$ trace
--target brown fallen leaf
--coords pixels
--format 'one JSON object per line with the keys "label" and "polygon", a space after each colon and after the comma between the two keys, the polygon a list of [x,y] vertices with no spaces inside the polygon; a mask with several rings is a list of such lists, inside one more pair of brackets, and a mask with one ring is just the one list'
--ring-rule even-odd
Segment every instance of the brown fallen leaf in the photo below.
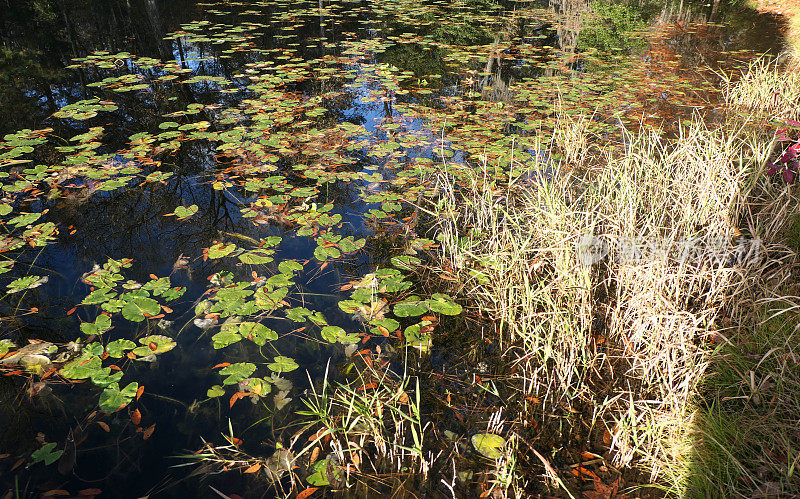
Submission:
{"label": "brown fallen leaf", "polygon": [[261,469],[262,465],[260,463],[256,463],[244,470],[244,473],[255,473],[259,471]]}
{"label": "brown fallen leaf", "polygon": [[309,464],[313,464],[318,458],[321,452],[319,447],[315,446],[312,451],[311,455],[309,459]]}
{"label": "brown fallen leaf", "polygon": [[319,489],[318,487],[308,487],[308,488],[302,491],[297,495],[297,499],[306,499]]}
{"label": "brown fallen leaf", "polygon": [[155,422],[154,424],[147,428],[143,433],[143,440],[146,440],[150,438],[154,432],[155,428]]}

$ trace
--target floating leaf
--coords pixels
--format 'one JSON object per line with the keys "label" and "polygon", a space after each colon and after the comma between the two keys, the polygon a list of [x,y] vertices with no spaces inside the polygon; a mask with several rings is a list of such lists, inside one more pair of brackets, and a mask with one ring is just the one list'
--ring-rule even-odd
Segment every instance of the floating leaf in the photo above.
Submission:
{"label": "floating leaf", "polygon": [[275,372],[290,372],[298,368],[299,366],[293,359],[288,357],[282,356],[276,356],[272,362],[266,366],[271,370]]}
{"label": "floating leaf", "polygon": [[145,357],[151,355],[158,355],[172,350],[176,345],[175,339],[162,335],[149,335],[138,340],[141,345],[132,351],[138,356]]}
{"label": "floating leaf", "polygon": [[457,303],[450,297],[444,294],[435,293],[426,301],[431,311],[441,313],[447,315],[457,315],[461,313],[463,309],[462,306]]}
{"label": "floating leaf", "polygon": [[98,304],[106,302],[112,299],[118,295],[111,290],[111,289],[103,287],[104,288],[99,288],[93,291],[83,299],[82,303],[87,305]]}
{"label": "floating leaf", "polygon": [[427,303],[418,299],[415,295],[403,301],[394,305],[393,310],[394,314],[399,317],[403,317],[418,316],[428,312],[429,308]]}
{"label": "floating leaf", "polygon": [[476,450],[482,455],[490,459],[498,459],[503,457],[506,442],[504,438],[501,436],[489,433],[484,433],[482,434],[477,434],[472,436],[471,441]]}
{"label": "floating leaf", "polygon": [[208,257],[214,259],[221,258],[229,255],[237,248],[235,244],[231,243],[227,244],[220,242],[213,245],[208,249]]}
{"label": "floating leaf", "polygon": [[68,363],[61,369],[60,374],[68,379],[88,379],[100,371],[101,367],[101,359],[97,356],[86,351],[84,354]]}
{"label": "floating leaf", "polygon": [[239,332],[238,328],[234,325],[224,325],[219,332],[212,336],[213,346],[214,349],[220,349],[240,341],[243,339]]}
{"label": "floating leaf", "polygon": [[111,325],[111,318],[106,315],[99,315],[93,323],[85,322],[80,325],[81,332],[87,335],[99,335],[110,329]]}
{"label": "floating leaf", "polygon": [[47,467],[59,459],[64,452],[63,450],[54,450],[57,444],[54,442],[44,444],[41,448],[32,453],[33,463],[44,462]]}
{"label": "floating leaf", "polygon": [[125,406],[133,399],[137,392],[138,386],[138,382],[132,382],[122,389],[120,389],[118,383],[111,383],[101,392],[99,405],[101,410],[109,414],[113,413]]}
{"label": "floating leaf", "polygon": [[224,388],[220,385],[213,385],[212,387],[207,390],[207,396],[210,398],[220,397],[224,395],[226,393],[225,392]]}
{"label": "floating leaf", "polygon": [[295,271],[303,271],[303,265],[298,262],[290,260],[284,260],[279,263],[278,268],[279,272],[288,276],[292,276]]}
{"label": "floating leaf", "polygon": [[187,207],[179,206],[175,209],[173,213],[176,217],[181,218],[185,218],[193,216],[198,210],[198,206],[193,204]]}
{"label": "floating leaf", "polygon": [[258,265],[272,262],[274,259],[272,255],[274,255],[274,250],[270,249],[256,249],[241,254],[238,258],[245,264]]}
{"label": "floating leaf", "polygon": [[265,345],[267,341],[273,341],[278,339],[278,334],[274,331],[259,323],[251,322],[242,322],[239,327],[239,333],[242,337],[251,339],[255,343],[260,346]]}
{"label": "floating leaf", "polygon": [[324,340],[330,343],[334,343],[338,342],[344,344],[358,343],[359,339],[358,334],[347,334],[343,328],[336,326],[326,326],[321,329],[321,334]]}
{"label": "floating leaf", "polygon": [[136,346],[135,342],[125,339],[118,339],[107,344],[105,351],[110,357],[115,358],[121,358],[124,354],[124,352],[134,349]]}
{"label": "floating leaf", "polygon": [[251,376],[256,369],[255,365],[251,363],[234,363],[220,370],[219,373],[228,377],[223,381],[223,385],[230,385],[235,384]]}
{"label": "floating leaf", "polygon": [[16,279],[9,284],[8,283],[9,294],[16,293],[28,289],[35,288],[47,282],[49,277],[43,277],[32,275],[31,276],[27,276]]}
{"label": "floating leaf", "polygon": [[126,303],[122,308],[122,315],[128,320],[136,322],[143,321],[148,316],[152,316],[157,315],[160,311],[160,304],[151,298],[145,297],[135,297],[126,302]]}

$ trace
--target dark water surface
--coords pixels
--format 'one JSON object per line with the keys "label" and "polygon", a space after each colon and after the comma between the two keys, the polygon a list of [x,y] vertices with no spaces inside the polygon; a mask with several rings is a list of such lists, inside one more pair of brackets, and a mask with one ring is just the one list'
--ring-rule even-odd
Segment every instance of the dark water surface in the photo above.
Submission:
{"label": "dark water surface", "polygon": [[[676,122],[700,107],[711,112],[718,105],[711,68],[729,70],[755,54],[780,52],[780,20],[726,4],[611,4],[510,2],[320,1],[200,2],[185,0],[10,0],[0,7],[0,135],[30,130],[0,142],[3,200],[13,210],[3,216],[0,257],[16,263],[0,279],[3,289],[24,276],[48,277],[41,285],[0,297],[0,337],[21,346],[40,339],[59,347],[49,358],[59,368],[75,356],[65,345],[78,338],[104,345],[113,340],[163,334],[178,344],[169,352],[113,360],[124,372],[120,387],[135,381],[145,393],[111,416],[96,412],[101,385],[52,372],[4,364],[0,384],[0,492],[29,497],[50,490],[100,489],[107,497],[214,495],[209,484],[229,495],[273,495],[265,483],[234,472],[195,477],[172,456],[201,448],[204,440],[220,443],[230,424],[246,453],[266,457],[293,435],[303,391],[323,378],[328,361],[343,362],[348,342],[319,335],[325,323],[360,335],[360,347],[400,351],[413,340],[387,337],[339,302],[351,297],[339,287],[380,268],[392,268],[391,256],[414,254],[424,262],[434,248],[429,220],[413,206],[433,194],[431,181],[443,165],[508,164],[513,142],[516,162],[538,161],[535,134],[553,130],[553,109],[560,93],[566,110],[598,111],[596,132],[613,135],[619,122]],[[219,324],[230,318],[262,322],[280,337],[261,345],[247,339],[213,348],[219,325],[202,330],[193,319],[209,317],[195,305],[227,288],[256,290],[267,276],[293,275],[276,265],[287,260],[302,263],[291,283],[274,285],[289,290],[281,310],[247,309],[254,295],[223,301]],[[177,299],[150,294],[163,308],[144,317],[106,308],[114,327],[95,340],[80,329],[103,312],[98,304],[81,304],[97,284],[84,276],[110,260],[132,259],[115,292],[134,292],[140,284],[167,277]],[[294,384],[281,397],[294,399],[286,406],[270,397],[249,397],[230,407],[231,385],[223,397],[209,397],[209,388],[224,383],[216,364],[257,363],[256,376],[269,381],[272,370]],[[411,291],[426,299],[432,290],[400,266],[411,288],[385,292],[389,301],[407,300]],[[65,453],[55,464],[31,463],[30,454],[49,441]],[[325,319],[291,321],[284,316],[290,306],[321,313]],[[432,335],[431,363],[445,364],[447,346]],[[276,356],[292,358],[300,368],[288,372],[268,367]],[[15,224],[14,216],[41,212],[41,219]],[[272,256],[259,252],[276,236],[281,238]],[[171,215],[177,207],[197,207],[185,218]],[[403,372],[403,359],[396,357],[390,368]],[[331,238],[352,236],[352,247]],[[397,314],[403,327],[414,323]]]}

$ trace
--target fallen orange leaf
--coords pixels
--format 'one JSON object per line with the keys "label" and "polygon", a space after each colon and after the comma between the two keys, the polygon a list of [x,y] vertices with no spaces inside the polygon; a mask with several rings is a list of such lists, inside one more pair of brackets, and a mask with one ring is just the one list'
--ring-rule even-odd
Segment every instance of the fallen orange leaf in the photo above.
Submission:
{"label": "fallen orange leaf", "polygon": [[246,473],[255,473],[260,470],[262,466],[260,463],[256,463],[249,467],[243,472]]}
{"label": "fallen orange leaf", "polygon": [[56,496],[69,495],[71,494],[67,491],[62,489],[53,489],[55,490],[50,490],[42,494],[43,497],[49,497]]}
{"label": "fallen orange leaf", "polygon": [[155,422],[154,424],[147,428],[143,433],[143,440],[146,440],[150,438],[154,432],[155,428]]}
{"label": "fallen orange leaf", "polygon": [[308,488],[302,491],[297,495],[297,499],[305,499],[309,497],[320,488],[316,487],[308,487]]}

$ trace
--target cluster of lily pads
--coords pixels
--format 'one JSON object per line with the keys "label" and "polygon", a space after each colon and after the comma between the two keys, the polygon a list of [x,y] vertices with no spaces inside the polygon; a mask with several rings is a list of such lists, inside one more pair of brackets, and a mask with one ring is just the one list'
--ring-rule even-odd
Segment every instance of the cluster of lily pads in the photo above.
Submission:
{"label": "cluster of lily pads", "polygon": [[[681,78],[644,78],[648,69],[591,50],[576,54],[573,47],[555,47],[554,31],[561,21],[548,10],[523,3],[508,12],[488,2],[461,3],[390,0],[369,7],[369,21],[358,18],[368,8],[351,1],[317,3],[262,0],[242,6],[234,2],[202,4],[204,19],[185,24],[166,38],[181,45],[179,60],[165,61],[124,52],[99,51],[75,59],[71,67],[85,76],[90,95],[56,110],[43,128],[7,134],[0,143],[0,266],[6,294],[0,300],[5,315],[17,314],[53,276],[33,269],[39,253],[64,240],[73,228],[64,223],[57,208],[67,203],[78,206],[155,186],[180,184],[207,188],[229,200],[234,219],[249,232],[220,232],[175,268],[204,264],[210,280],[204,294],[179,300],[187,291],[165,276],[138,283],[122,274],[137,262],[116,257],[82,275],[85,292],[72,319],[77,338],[68,343],[0,340],[0,368],[21,377],[40,376],[54,368],[65,381],[89,380],[99,391],[99,409],[114,414],[141,393],[137,380],[125,379],[127,364],[156,360],[177,346],[167,318],[191,316],[185,325],[227,359],[216,366],[221,380],[206,389],[211,400],[230,394],[230,406],[245,396],[255,403],[270,394],[276,411],[289,404],[294,383],[288,375],[302,365],[278,344],[290,325],[331,350],[342,347],[351,355],[360,343],[378,336],[427,354],[435,343],[434,331],[442,315],[460,315],[464,308],[449,294],[428,291],[413,279],[414,270],[425,264],[423,252],[435,250],[435,241],[416,235],[427,207],[435,210],[437,176],[447,174],[457,184],[480,164],[498,165],[495,177],[485,179],[486,190],[515,174],[514,164],[540,161],[542,145],[558,126],[554,109],[617,117],[613,123],[593,121],[589,132],[612,134],[658,104],[695,89]],[[340,314],[316,310],[302,300],[303,278],[334,267],[346,275],[336,298]],[[369,239],[399,236],[389,258],[347,275],[344,263],[361,260]],[[182,202],[159,214],[175,225],[196,223],[209,210],[198,202]],[[121,121],[139,104],[158,108],[160,113],[121,136],[109,122]],[[176,156],[190,151],[207,159],[207,166],[188,176],[175,167]],[[495,459],[506,442],[492,435],[472,442],[481,454]],[[310,255],[288,257],[288,242],[301,238],[311,245]],[[32,458],[50,465],[58,457],[51,443]],[[309,484],[323,483],[328,464],[312,466]],[[240,358],[243,344],[260,357]],[[591,73],[579,69],[592,63],[601,68]],[[523,21],[535,29],[515,30]],[[354,212],[365,226],[352,222]]]}

